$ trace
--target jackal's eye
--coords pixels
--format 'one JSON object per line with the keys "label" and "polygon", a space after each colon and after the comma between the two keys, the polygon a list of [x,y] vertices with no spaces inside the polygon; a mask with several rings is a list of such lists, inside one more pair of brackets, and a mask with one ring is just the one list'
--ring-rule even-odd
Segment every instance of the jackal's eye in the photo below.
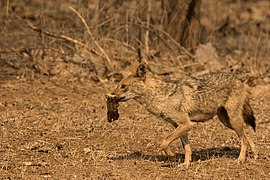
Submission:
{"label": "jackal's eye", "polygon": [[126,84],[122,84],[120,87],[121,91],[126,92],[127,92],[128,88]]}

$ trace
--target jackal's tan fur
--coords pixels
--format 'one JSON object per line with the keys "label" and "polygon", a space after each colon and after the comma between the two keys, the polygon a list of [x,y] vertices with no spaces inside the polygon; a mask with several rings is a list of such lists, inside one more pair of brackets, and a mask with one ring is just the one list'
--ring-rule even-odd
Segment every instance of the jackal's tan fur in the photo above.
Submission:
{"label": "jackal's tan fur", "polygon": [[146,65],[143,63],[134,63],[130,71],[129,75],[122,80],[112,94],[117,96],[119,101],[125,101],[131,99],[135,100],[145,107],[148,111],[170,123],[176,128],[168,137],[163,140],[162,145],[164,151],[169,157],[173,157],[174,153],[168,148],[169,144],[179,138],[181,139],[185,152],[185,160],[183,165],[187,168],[190,166],[191,156],[191,149],[187,133],[192,127],[194,122],[203,122],[212,119],[216,114],[222,123],[229,128],[235,131],[239,137],[241,142],[241,149],[239,157],[237,161],[240,163],[245,161],[247,148],[249,145],[256,159],[257,157],[257,153],[253,141],[247,138],[244,131],[245,125],[250,125],[255,131],[255,119],[249,101],[247,88],[245,84],[238,80],[233,75],[226,73],[214,73],[206,74],[192,78],[182,79],[177,82],[166,82],[153,78],[149,77],[146,71]]}

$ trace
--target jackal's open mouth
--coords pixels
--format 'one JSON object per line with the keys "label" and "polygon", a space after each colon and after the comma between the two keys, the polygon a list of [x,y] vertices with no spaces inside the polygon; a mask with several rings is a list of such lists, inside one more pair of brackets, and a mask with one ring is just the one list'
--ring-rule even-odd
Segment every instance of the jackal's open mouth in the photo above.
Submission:
{"label": "jackal's open mouth", "polygon": [[125,96],[119,96],[111,94],[106,94],[106,98],[109,99],[113,99],[115,101],[119,102],[123,102],[127,100]]}
{"label": "jackal's open mouth", "polygon": [[118,102],[122,102],[126,101],[126,97],[124,96],[120,97],[118,97],[117,100]]}

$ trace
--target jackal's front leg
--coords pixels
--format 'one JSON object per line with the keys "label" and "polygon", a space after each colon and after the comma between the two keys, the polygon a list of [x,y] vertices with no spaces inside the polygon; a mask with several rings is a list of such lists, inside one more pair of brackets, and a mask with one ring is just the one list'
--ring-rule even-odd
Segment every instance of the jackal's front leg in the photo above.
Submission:
{"label": "jackal's front leg", "polygon": [[[186,140],[185,136],[187,135],[186,132],[188,132],[192,127],[192,125],[188,122],[184,124],[179,124],[179,126],[175,129],[173,133],[168,136],[168,137],[163,140],[162,145],[163,149],[168,157],[174,157],[175,155],[169,148],[169,146],[172,142],[181,137],[181,140]],[[191,154],[191,153],[190,146],[187,139],[186,143],[187,142],[184,147],[185,149],[185,157],[186,155],[184,165],[187,169],[190,164]],[[190,151],[190,152],[186,152],[186,151]]]}
{"label": "jackal's front leg", "polygon": [[190,165],[192,152],[191,149],[188,137],[188,135],[189,134],[185,133],[180,137],[184,150],[185,154],[185,159],[183,164],[185,168],[188,168]]}

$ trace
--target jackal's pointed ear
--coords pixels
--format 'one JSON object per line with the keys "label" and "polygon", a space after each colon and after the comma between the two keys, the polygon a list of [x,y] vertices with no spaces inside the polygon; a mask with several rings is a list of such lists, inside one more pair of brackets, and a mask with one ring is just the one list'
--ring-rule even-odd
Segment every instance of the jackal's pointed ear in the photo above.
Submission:
{"label": "jackal's pointed ear", "polygon": [[141,78],[144,78],[146,75],[146,64],[143,62],[141,62],[137,68],[136,75],[137,76]]}

